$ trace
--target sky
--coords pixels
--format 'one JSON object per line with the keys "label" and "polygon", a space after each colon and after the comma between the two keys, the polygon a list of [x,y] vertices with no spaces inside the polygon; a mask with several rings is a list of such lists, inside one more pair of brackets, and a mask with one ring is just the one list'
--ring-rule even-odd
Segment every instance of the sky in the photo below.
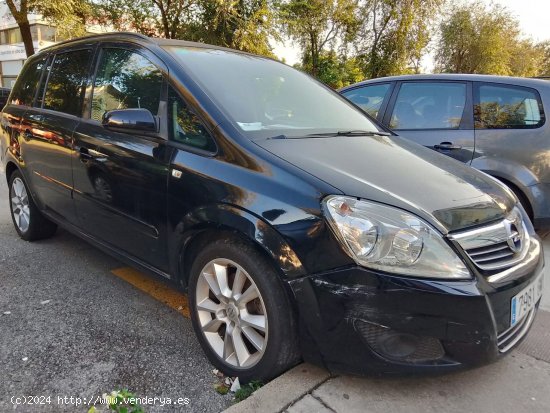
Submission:
{"label": "sky", "polygon": [[[515,17],[519,20],[520,27],[524,35],[533,38],[536,42],[550,39],[550,23],[548,19],[550,15],[550,0],[482,0],[488,4],[494,3],[505,6],[511,13]],[[287,40],[283,43],[274,43],[274,52],[276,56],[285,59],[286,63],[292,65],[300,60],[300,48],[294,45],[291,40]],[[423,61],[423,67],[424,71],[430,71],[433,67],[433,58],[428,54]],[[465,0],[466,4],[474,0]]]}

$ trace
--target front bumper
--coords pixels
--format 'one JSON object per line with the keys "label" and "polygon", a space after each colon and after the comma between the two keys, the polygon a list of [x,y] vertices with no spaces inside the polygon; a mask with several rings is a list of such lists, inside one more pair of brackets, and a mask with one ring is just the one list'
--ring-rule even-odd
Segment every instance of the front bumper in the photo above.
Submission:
{"label": "front bumper", "polygon": [[436,372],[483,364],[496,360],[518,344],[530,328],[537,308],[514,328],[510,329],[510,300],[544,270],[544,261],[541,253],[537,263],[526,270],[497,284],[491,284],[479,273],[475,279],[464,281],[429,280],[389,275],[354,266],[290,281],[300,317],[302,351],[305,361],[323,365],[331,371],[360,374],[379,373],[403,373]]}

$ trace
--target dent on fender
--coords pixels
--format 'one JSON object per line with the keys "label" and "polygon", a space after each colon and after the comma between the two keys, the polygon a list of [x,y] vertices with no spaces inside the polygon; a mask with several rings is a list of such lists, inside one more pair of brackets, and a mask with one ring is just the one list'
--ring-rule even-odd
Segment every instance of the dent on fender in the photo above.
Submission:
{"label": "dent on fender", "polygon": [[200,208],[185,216],[177,226],[177,233],[181,234],[181,241],[191,238],[193,233],[207,228],[211,228],[214,223],[218,227],[234,230],[256,241],[275,261],[286,278],[293,278],[302,276],[306,273],[301,261],[287,242],[267,223],[258,217],[240,208],[231,205],[219,204],[218,205]]}

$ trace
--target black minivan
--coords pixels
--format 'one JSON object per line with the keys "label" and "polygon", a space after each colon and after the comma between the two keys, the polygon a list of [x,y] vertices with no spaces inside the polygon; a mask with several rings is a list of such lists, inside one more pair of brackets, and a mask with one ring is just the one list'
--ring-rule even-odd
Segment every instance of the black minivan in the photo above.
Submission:
{"label": "black minivan", "polygon": [[120,33],[83,38],[46,48],[26,62],[1,116],[1,158],[9,185],[9,200],[16,231],[28,242],[54,235],[58,225],[142,270],[172,279],[188,291],[192,320],[198,339],[212,363],[226,374],[246,380],[271,378],[304,358],[333,370],[359,373],[439,371],[494,361],[521,341],[533,322],[542,292],[543,263],[541,243],[515,196],[496,180],[461,163],[387,132],[351,103],[302,72],[270,59],[207,45]]}

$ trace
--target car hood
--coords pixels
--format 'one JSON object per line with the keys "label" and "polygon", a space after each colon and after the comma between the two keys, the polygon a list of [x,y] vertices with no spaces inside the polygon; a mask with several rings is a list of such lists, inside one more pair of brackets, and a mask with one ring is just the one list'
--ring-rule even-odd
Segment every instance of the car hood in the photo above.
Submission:
{"label": "car hood", "polygon": [[336,137],[269,139],[254,142],[268,151],[327,183],[347,195],[395,206],[420,216],[435,226],[443,233],[458,230],[503,218],[514,206],[515,200],[507,189],[491,177],[453,159],[396,136],[362,136]]}

